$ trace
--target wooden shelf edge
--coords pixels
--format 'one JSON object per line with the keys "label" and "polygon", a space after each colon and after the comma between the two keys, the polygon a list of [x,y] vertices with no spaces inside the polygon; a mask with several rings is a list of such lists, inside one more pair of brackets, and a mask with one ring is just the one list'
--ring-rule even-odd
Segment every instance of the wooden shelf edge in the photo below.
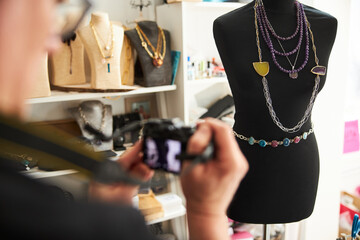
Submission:
{"label": "wooden shelf edge", "polygon": [[157,219],[156,219],[152,221],[148,221],[147,224],[148,225],[154,224],[166,221],[179,217],[184,216],[186,213],[186,209],[182,204],[179,209],[177,211],[171,212],[170,213],[166,212],[165,213],[164,217]]}
{"label": "wooden shelf edge", "polygon": [[137,89],[126,92],[120,92],[98,93],[92,93],[66,92],[54,90],[51,92],[51,96],[46,97],[38,98],[27,99],[26,103],[29,104],[47,103],[54,102],[58,102],[78,100],[89,99],[108,97],[117,97],[121,96],[122,97],[142,94],[162,92],[172,91],[176,90],[176,85],[165,85],[167,86],[147,87],[141,87]]}

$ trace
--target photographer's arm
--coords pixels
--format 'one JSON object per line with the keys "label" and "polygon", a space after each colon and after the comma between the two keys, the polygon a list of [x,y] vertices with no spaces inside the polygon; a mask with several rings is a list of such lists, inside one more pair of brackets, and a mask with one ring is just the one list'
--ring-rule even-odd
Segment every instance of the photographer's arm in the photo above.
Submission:
{"label": "photographer's arm", "polygon": [[[207,146],[211,139],[214,139],[215,149],[215,157],[204,164],[197,164],[189,174],[182,176],[181,180],[184,194],[187,201],[187,215],[189,226],[190,240],[208,239],[207,240],[229,239],[226,211],[240,182],[245,175],[248,169],[248,164],[246,159],[240,150],[229,127],[221,121],[213,119],[207,119],[203,122],[198,124],[197,130],[193,136],[189,140],[187,152],[190,154],[201,154]],[[183,168],[186,168],[189,163],[185,163]]]}

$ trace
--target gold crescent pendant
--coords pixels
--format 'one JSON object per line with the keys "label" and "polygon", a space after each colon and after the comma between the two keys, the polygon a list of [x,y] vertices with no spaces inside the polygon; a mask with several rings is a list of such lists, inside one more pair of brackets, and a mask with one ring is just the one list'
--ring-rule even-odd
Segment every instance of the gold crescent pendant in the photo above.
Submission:
{"label": "gold crescent pendant", "polygon": [[269,62],[253,62],[253,66],[255,70],[260,76],[265,77],[269,72]]}

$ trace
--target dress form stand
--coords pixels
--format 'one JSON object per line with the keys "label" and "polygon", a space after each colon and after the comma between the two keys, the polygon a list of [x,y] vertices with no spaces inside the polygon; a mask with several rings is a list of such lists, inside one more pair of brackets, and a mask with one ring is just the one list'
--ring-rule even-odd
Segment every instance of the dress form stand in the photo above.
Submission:
{"label": "dress form stand", "polygon": [[263,224],[263,236],[262,240],[269,240],[271,239],[270,232],[270,225],[268,224]]}
{"label": "dress form stand", "polygon": [[[164,29],[163,31],[165,35],[166,45],[166,52],[164,57],[162,66],[157,67],[153,65],[153,60],[142,46],[142,43],[136,30],[137,29],[132,29],[125,31],[126,36],[129,38],[133,46],[136,50],[138,58],[137,64],[135,67],[135,83],[146,87],[164,85],[170,85],[171,81],[172,73],[171,55],[170,42],[170,33]],[[157,23],[152,21],[142,21],[137,23],[141,29],[145,34],[152,44],[156,47],[158,39],[158,34],[159,32]],[[139,62],[141,66],[140,67],[142,71],[137,71],[136,68],[137,67]],[[151,50],[150,46],[147,47]]]}
{"label": "dress form stand", "polygon": [[93,141],[95,136],[88,132],[85,128],[86,121],[94,128],[102,133],[106,136],[112,136],[113,130],[113,126],[112,109],[111,105],[104,105],[101,101],[95,100],[82,102],[78,107],[69,109],[69,111],[74,118],[78,124],[82,133],[83,137],[91,141],[93,147],[95,152],[102,151],[112,150],[113,146],[113,141],[101,142],[103,141]]}
{"label": "dress form stand", "polygon": [[85,84],[86,82],[84,62],[84,47],[80,37],[75,35],[75,40],[69,40],[69,44],[67,43],[63,43],[60,49],[54,54],[50,57],[51,69],[51,81],[53,85],[61,86],[64,85],[72,85]]}
{"label": "dress form stand", "polygon": [[[228,210],[228,217],[236,221],[245,223],[264,224],[264,234],[268,235],[268,224],[296,222],[309,217],[313,211],[316,197],[319,174],[319,156],[315,134],[310,134],[307,139],[290,145],[274,147],[268,146],[262,148],[257,144],[251,145],[246,141],[236,138],[239,145],[247,159],[250,167],[249,171],[241,183]],[[273,121],[269,113],[263,91],[262,79],[253,68],[252,63],[259,61],[254,20],[254,1],[243,7],[219,17],[215,20],[213,28],[215,41],[226,72],[231,90],[233,94],[236,112],[235,117],[234,131],[244,136],[251,137],[268,141],[287,138],[291,139],[312,129],[311,116],[297,132],[289,133],[282,131]],[[262,59],[269,62],[270,70],[267,76],[273,104],[279,118],[285,126],[294,126],[301,118],[309,102],[314,85],[314,75],[310,70],[315,66],[314,55],[310,42],[309,60],[307,64],[298,74],[298,79],[291,79],[289,75],[279,70],[272,60],[271,54],[264,41],[263,36],[259,35],[262,52]],[[331,50],[336,36],[337,22],[335,18],[319,10],[304,5],[304,10],[313,32],[320,65],[327,66]],[[293,0],[263,0],[268,18],[277,33],[281,36],[290,36],[296,28],[297,23],[296,8]],[[284,43],[284,49],[289,50],[296,46],[297,38]],[[305,57],[305,51],[300,49],[298,63],[304,62]],[[281,66],[289,66],[285,57],[279,57],[278,61]],[[320,76],[320,91],[324,85],[326,76]],[[301,49],[306,49],[304,40]],[[278,44],[274,47],[279,49]]]}
{"label": "dress form stand", "polygon": [[99,12],[91,14],[91,22],[94,26],[96,31],[98,34],[100,46],[107,55],[109,52],[105,50],[103,42],[107,42],[111,34],[111,31],[113,31],[113,48],[112,57],[107,59],[105,62],[101,53],[91,26],[89,25],[79,29],[78,33],[83,43],[90,62],[91,72],[91,87],[97,89],[116,89],[121,88],[120,60],[121,50],[123,45],[124,31],[121,27],[113,25],[113,30],[111,28],[112,24],[111,24],[107,13]]}

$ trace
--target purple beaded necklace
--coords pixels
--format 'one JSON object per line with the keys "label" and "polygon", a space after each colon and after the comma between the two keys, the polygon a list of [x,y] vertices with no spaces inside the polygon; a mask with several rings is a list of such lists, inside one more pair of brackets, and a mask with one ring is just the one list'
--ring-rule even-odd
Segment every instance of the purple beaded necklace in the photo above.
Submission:
{"label": "purple beaded necklace", "polygon": [[[265,9],[263,4],[261,0],[260,0],[258,5],[256,7],[256,20],[258,21],[260,30],[264,40],[270,51],[273,61],[278,68],[283,72],[288,73],[291,78],[296,79],[300,71],[305,67],[308,62],[309,56],[309,34],[307,28],[306,18],[304,10],[302,5],[297,0],[295,3],[297,10],[297,26],[295,32],[291,35],[287,37],[283,37],[278,35],[275,31],[267,17]],[[306,45],[305,46],[305,58],[303,63],[296,69],[295,66],[297,61],[297,57],[299,53],[304,35],[305,32]],[[295,48],[288,52],[285,51],[280,41],[285,41],[294,39],[299,34],[299,39],[297,44]],[[277,60],[276,56],[285,56],[291,66],[290,70],[285,68],[281,66]],[[273,43],[271,39],[270,33],[278,42],[283,51],[281,52],[276,50]],[[289,59],[289,56],[294,55],[296,52],[296,57],[293,65]]]}
{"label": "purple beaded necklace", "polygon": [[[314,40],[314,36],[310,27],[310,24],[307,19],[301,4],[300,7],[302,13],[302,17],[304,20],[304,24],[307,29],[305,29],[306,33],[308,31],[311,38],[313,53],[314,51],[315,65],[311,70],[312,73],[316,75],[315,82],[309,103],[305,111],[303,116],[299,122],[295,126],[290,128],[283,126],[274,109],[272,103],[271,95],[269,90],[268,83],[266,77],[270,70],[268,62],[262,60],[262,53],[260,45],[259,29],[260,21],[258,15],[259,11],[258,10],[259,5],[262,5],[262,0],[256,0],[254,8],[255,20],[256,43],[258,48],[259,62],[253,62],[253,66],[255,70],[262,78],[264,96],[266,100],[266,104],[268,108],[271,117],[273,121],[279,128],[285,132],[292,133],[299,131],[303,125],[309,118],[311,114],[312,108],[318,93],[320,81],[320,76],[326,75],[326,67],[319,65],[319,60],[317,56],[315,43]],[[300,29],[301,32],[301,26]]]}

